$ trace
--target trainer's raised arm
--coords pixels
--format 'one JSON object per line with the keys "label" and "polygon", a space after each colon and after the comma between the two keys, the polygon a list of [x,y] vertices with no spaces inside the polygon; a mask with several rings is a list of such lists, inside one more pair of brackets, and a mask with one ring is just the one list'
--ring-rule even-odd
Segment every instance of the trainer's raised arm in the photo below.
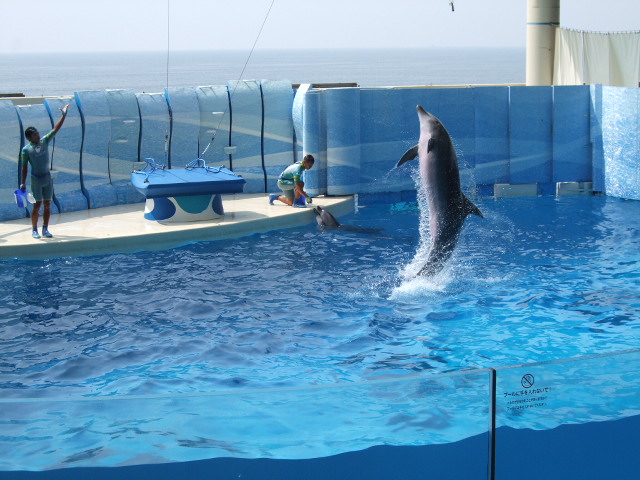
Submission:
{"label": "trainer's raised arm", "polygon": [[53,129],[54,133],[58,132],[62,126],[67,115],[68,109],[70,105],[71,104],[68,104],[64,106],[66,107],[60,108],[60,109],[62,113],[61,117],[55,125]]}

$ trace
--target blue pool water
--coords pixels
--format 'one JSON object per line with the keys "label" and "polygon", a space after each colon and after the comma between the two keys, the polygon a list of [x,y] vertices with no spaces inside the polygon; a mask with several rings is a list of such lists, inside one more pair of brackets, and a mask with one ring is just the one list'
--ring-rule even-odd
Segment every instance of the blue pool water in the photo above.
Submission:
{"label": "blue pool water", "polygon": [[[301,460],[243,459],[229,458],[157,465],[143,465],[113,468],[79,468],[33,472],[0,472],[0,480],[101,480],[123,479],[152,480],[239,478],[246,480],[388,480],[392,479],[421,480],[434,477],[443,480],[478,479],[487,478],[486,438],[475,436],[452,444],[421,447],[379,447],[330,457]],[[584,425],[563,426],[555,430],[538,432],[508,429],[499,430],[498,442],[507,446],[507,454],[499,456],[496,467],[496,477],[505,480],[535,480],[557,478],[565,480],[600,480],[605,478],[634,479],[637,473],[636,459],[639,436],[640,416],[622,420]],[[621,435],[632,440],[628,442],[594,442],[592,438],[622,440]]]}
{"label": "blue pool water", "polygon": [[175,393],[347,382],[409,372],[441,372],[548,360],[636,347],[640,342],[640,203],[602,197],[479,199],[478,203],[487,218],[469,218],[450,266],[434,280],[406,279],[419,245],[419,214],[414,205],[368,206],[341,220],[365,231],[321,230],[315,225],[217,242],[205,242],[161,252],[31,261],[3,261],[0,288],[8,294],[0,308],[0,386],[3,398]]}
{"label": "blue pool water", "polygon": [[[640,345],[640,203],[597,196],[477,199],[485,218],[469,218],[449,266],[433,280],[415,279],[410,275],[420,264],[420,213],[416,204],[372,205],[340,219],[348,228],[324,231],[315,225],[217,242],[203,242],[161,252],[30,261],[3,260],[0,287],[9,292],[0,308],[0,385],[5,419],[0,444],[12,450],[2,454],[3,470],[15,470],[183,461],[214,457],[306,458],[332,455],[417,438],[433,444],[461,439],[486,431],[485,373],[470,370],[620,351]],[[315,422],[348,424],[341,411],[356,412],[359,403],[367,413],[378,411],[387,424],[364,433],[333,431],[331,441],[309,439],[310,451],[291,438],[286,407],[296,405],[295,415],[312,433]],[[415,404],[404,416],[384,409],[402,390],[419,392],[428,397],[426,423],[415,422]],[[192,412],[204,412],[231,417],[237,426],[234,443],[220,440],[226,432],[211,433],[211,424]],[[402,379],[416,373],[440,380],[406,385],[366,387],[360,381]],[[341,393],[287,390],[290,386],[355,385]],[[239,392],[234,398],[206,396],[218,392]],[[318,416],[332,405],[341,406],[325,419]],[[461,424],[452,411],[471,411]],[[179,452],[162,451],[163,441],[176,446]],[[141,437],[132,452],[126,440]],[[66,420],[75,417],[79,426],[69,429]],[[564,389],[571,403],[577,403],[568,386]],[[174,403],[175,394],[193,395]],[[462,371],[456,378],[437,375]],[[319,407],[301,408],[317,399]],[[441,392],[449,405],[438,404]],[[113,404],[103,400],[129,397]],[[242,394],[260,388],[262,394]],[[257,417],[265,409],[274,415]]]}

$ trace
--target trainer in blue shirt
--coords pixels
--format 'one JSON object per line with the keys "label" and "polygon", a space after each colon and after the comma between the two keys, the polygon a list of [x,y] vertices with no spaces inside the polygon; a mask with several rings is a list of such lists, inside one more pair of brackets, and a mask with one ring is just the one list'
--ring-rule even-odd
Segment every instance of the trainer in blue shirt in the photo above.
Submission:
{"label": "trainer in blue shirt", "polygon": [[314,164],[314,157],[309,154],[304,157],[303,162],[294,163],[286,168],[280,175],[278,182],[278,187],[283,191],[283,195],[271,194],[269,198],[269,203],[273,205],[273,201],[277,199],[282,202],[290,206],[297,206],[304,207],[305,205],[301,197],[305,197],[308,203],[312,202],[311,198],[304,190],[304,182],[302,179],[303,172],[312,168]]}
{"label": "trainer in blue shirt", "polygon": [[41,237],[37,230],[37,226],[40,208],[44,204],[42,236],[49,238],[53,236],[48,230],[53,192],[53,185],[50,170],[50,162],[48,148],[50,141],[62,126],[66,117],[69,105],[68,103],[64,108],[61,108],[62,116],[51,131],[41,138],[37,129],[31,125],[25,131],[25,136],[29,142],[21,151],[22,172],[20,189],[26,193],[26,180],[29,163],[31,167],[31,189],[35,202],[31,217],[33,230],[31,235],[37,239]]}

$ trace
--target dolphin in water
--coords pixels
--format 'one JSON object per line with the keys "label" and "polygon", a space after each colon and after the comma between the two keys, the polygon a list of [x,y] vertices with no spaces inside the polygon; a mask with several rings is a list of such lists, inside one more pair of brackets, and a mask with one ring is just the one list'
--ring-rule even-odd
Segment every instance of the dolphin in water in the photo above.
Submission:
{"label": "dolphin in water", "polygon": [[316,216],[316,220],[319,226],[324,227],[338,227],[341,225],[335,217],[328,211],[319,206],[315,206],[313,210]]}
{"label": "dolphin in water", "polygon": [[398,167],[418,156],[421,180],[425,190],[429,212],[429,225],[431,237],[431,246],[426,263],[417,275],[432,276],[439,272],[452,254],[467,215],[474,214],[483,217],[481,212],[464,194],[461,190],[457,157],[450,135],[438,118],[424,110],[419,104],[417,110],[420,123],[419,144],[406,151],[395,167]]}
{"label": "dolphin in water", "polygon": [[319,226],[323,229],[327,228],[356,233],[375,235],[377,235],[383,230],[380,228],[367,228],[355,226],[344,225],[339,222],[328,210],[324,209],[320,206],[315,206],[313,210],[316,216],[316,220]]}

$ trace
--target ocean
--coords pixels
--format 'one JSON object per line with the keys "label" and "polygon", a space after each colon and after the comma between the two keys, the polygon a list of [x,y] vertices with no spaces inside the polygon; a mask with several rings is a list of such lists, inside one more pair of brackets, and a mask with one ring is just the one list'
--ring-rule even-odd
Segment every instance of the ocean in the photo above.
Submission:
{"label": "ocean", "polygon": [[293,83],[356,83],[363,87],[426,85],[459,85],[525,83],[525,52],[524,48],[373,49],[367,50],[342,49],[338,50],[255,50],[251,56],[248,51],[235,51],[119,52],[0,55],[0,93],[22,93],[26,96],[49,96],[70,95],[79,90],[131,89],[137,92],[161,92],[167,87],[211,85],[223,85],[230,81],[252,79],[289,80]]}

